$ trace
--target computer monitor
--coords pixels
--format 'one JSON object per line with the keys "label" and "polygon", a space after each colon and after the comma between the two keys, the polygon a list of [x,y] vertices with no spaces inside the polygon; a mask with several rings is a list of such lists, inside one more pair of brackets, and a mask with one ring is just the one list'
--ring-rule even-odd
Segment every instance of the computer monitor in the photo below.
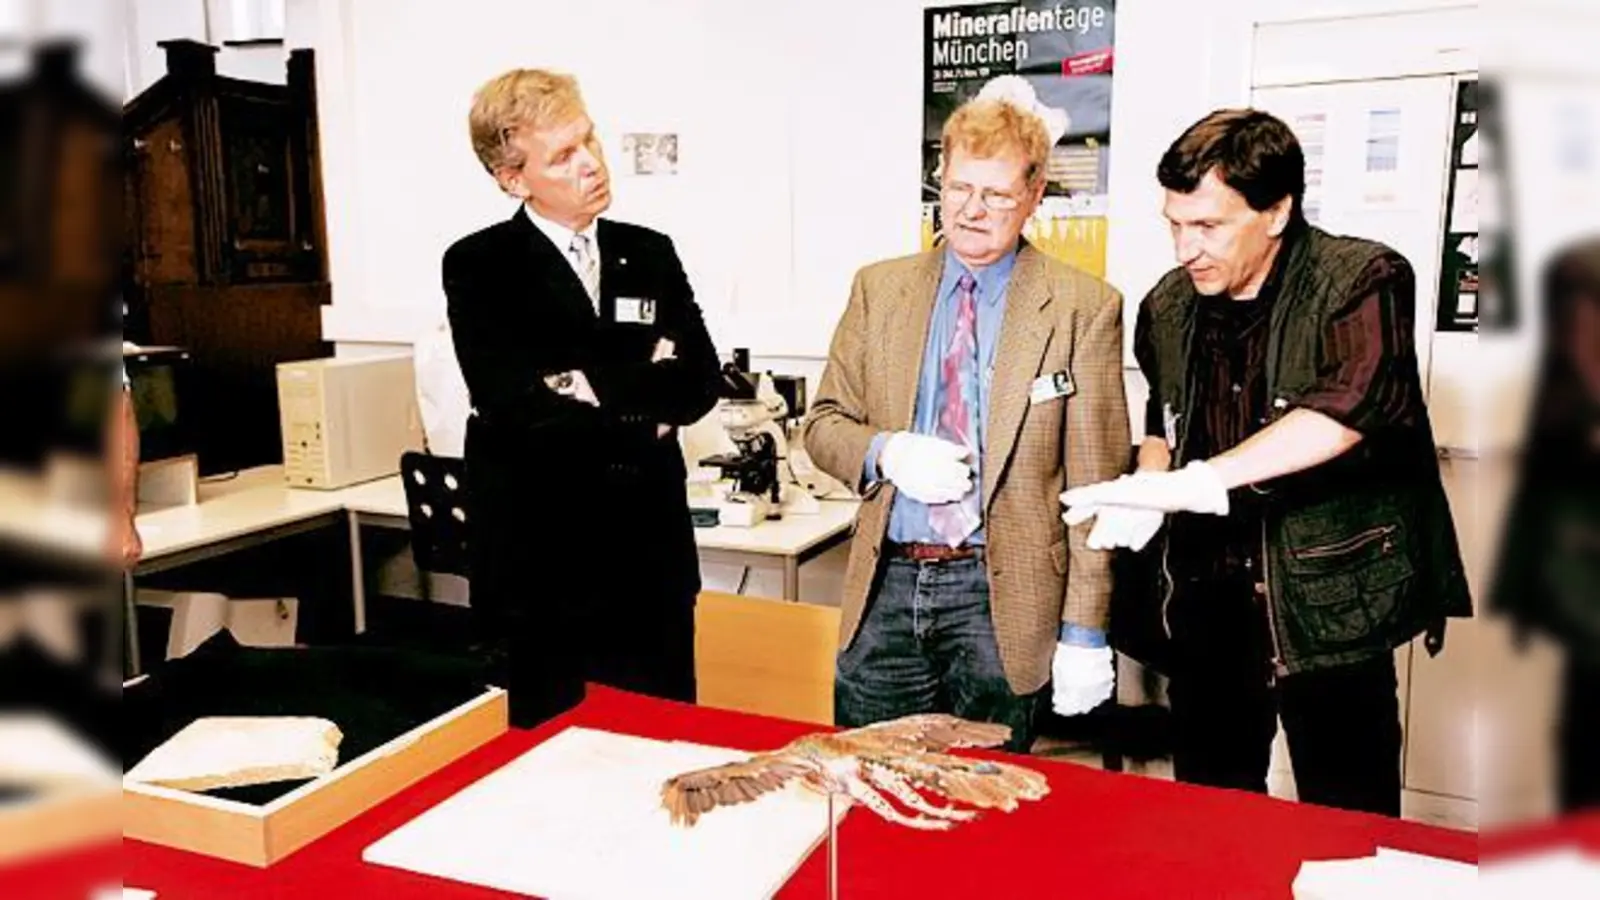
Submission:
{"label": "computer monitor", "polygon": [[136,351],[125,352],[123,359],[129,379],[129,386],[138,425],[141,461],[146,462],[196,453],[196,444],[184,401],[185,387],[191,376],[192,361],[188,351],[178,348],[142,348]]}

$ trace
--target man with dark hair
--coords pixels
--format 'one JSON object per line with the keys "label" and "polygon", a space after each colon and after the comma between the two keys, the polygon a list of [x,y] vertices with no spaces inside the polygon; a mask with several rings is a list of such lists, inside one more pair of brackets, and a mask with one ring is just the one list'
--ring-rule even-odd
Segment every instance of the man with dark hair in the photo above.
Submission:
{"label": "man with dark hair", "polygon": [[1169,148],[1157,168],[1179,263],[1143,300],[1136,327],[1135,354],[1151,387],[1136,474],[1063,493],[1068,523],[1097,518],[1090,545],[1142,548],[1163,524],[1161,613],[1171,642],[1170,697],[1176,734],[1175,769],[1179,780],[1264,792],[1277,720],[1282,717],[1302,801],[1393,815],[1399,814],[1401,734],[1392,651],[1427,630],[1432,653],[1442,646],[1444,617],[1471,615],[1471,602],[1440,474],[1414,348],[1415,278],[1403,256],[1375,242],[1329,234],[1308,224],[1301,213],[1305,158],[1287,125],[1256,110],[1223,110],[1194,124]]}

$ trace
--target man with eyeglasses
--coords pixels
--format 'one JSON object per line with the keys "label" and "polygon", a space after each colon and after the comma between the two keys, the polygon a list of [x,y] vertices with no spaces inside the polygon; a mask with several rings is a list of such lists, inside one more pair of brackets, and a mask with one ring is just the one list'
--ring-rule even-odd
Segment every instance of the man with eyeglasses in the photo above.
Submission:
{"label": "man with eyeglasses", "polygon": [[1113,685],[1112,655],[1104,636],[1110,591],[1109,555],[1086,546],[1087,529],[1065,527],[1055,503],[1059,488],[1110,479],[1125,469],[1131,450],[1121,365],[1121,298],[1108,284],[1044,255],[1020,236],[1041,198],[1052,137],[1039,114],[1007,99],[981,97],[962,105],[944,125],[940,171],[944,245],[929,252],[870,265],[858,272],[803,436],[817,465],[864,493],[843,589],[841,649],[836,662],[835,715],[838,725],[858,726],[915,713],[940,711],[1011,726],[1010,750],[1028,750],[1043,686],[1054,677],[1053,707],[1064,715],[1082,714],[1108,699]]}
{"label": "man with eyeglasses", "polygon": [[471,601],[489,644],[505,646],[511,719],[528,727],[579,702],[589,680],[657,696],[694,702],[694,604],[701,582],[685,487],[686,472],[675,429],[700,419],[714,405],[721,382],[718,359],[671,239],[648,229],[599,217],[610,206],[610,182],[602,150],[574,78],[519,68],[490,81],[475,95],[468,122],[475,154],[503,191],[519,201],[513,216],[455,242],[443,257],[443,280],[453,341],[472,404],[465,445]]}

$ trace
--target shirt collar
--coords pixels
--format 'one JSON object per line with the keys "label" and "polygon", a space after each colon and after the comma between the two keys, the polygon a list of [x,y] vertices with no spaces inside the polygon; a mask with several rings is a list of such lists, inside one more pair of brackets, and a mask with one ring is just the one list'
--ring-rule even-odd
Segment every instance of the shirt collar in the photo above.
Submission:
{"label": "shirt collar", "polygon": [[1302,238],[1302,229],[1297,222],[1291,222],[1284,232],[1274,262],[1256,298],[1267,302],[1261,305],[1269,305],[1275,300],[1283,285],[1290,256]]}
{"label": "shirt collar", "polygon": [[975,294],[979,302],[990,305],[997,303],[1002,296],[1017,258],[1017,251],[1013,250],[989,266],[973,271],[947,247],[944,256],[944,268],[941,280],[940,299],[956,292],[961,275],[971,272],[977,280]]}
{"label": "shirt collar", "polygon": [[564,255],[569,252],[574,234],[581,233],[590,240],[591,252],[598,252],[597,233],[598,217],[580,232],[575,232],[569,228],[539,215],[530,204],[525,203],[524,208],[529,219],[556,247]]}

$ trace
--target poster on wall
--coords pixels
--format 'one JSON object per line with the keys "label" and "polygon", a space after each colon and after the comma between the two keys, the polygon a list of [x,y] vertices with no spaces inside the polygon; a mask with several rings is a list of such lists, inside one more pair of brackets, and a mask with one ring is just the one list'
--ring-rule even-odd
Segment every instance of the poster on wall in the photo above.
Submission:
{"label": "poster on wall", "polygon": [[1478,120],[1477,81],[1462,81],[1457,87],[1441,271],[1437,328],[1441,331],[1477,331],[1480,313],[1479,270],[1480,248],[1479,219],[1480,213],[1479,168],[1480,144]]}
{"label": "poster on wall", "polygon": [[1108,172],[1113,65],[1115,0],[1016,0],[927,9],[924,13],[924,132],[922,138],[922,248],[931,248],[940,240],[939,176],[940,136],[947,117],[961,104],[980,94],[1005,96],[1036,106],[1060,135],[1050,154],[1044,200],[1023,233],[1040,250],[1099,277],[1105,273]]}

